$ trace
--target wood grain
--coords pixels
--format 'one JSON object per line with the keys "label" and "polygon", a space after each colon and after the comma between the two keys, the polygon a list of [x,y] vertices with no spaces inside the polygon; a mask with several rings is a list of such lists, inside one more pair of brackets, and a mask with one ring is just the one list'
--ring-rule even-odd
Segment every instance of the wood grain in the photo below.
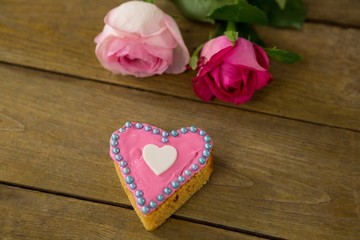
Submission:
{"label": "wood grain", "polygon": [[[227,103],[227,106],[312,122],[360,131],[360,72],[359,63],[360,47],[357,41],[360,37],[360,29],[347,29],[319,24],[305,24],[303,31],[285,30],[277,30],[269,28],[259,28],[260,34],[269,45],[287,49],[300,53],[304,59],[301,63],[289,66],[273,63],[271,68],[275,81],[268,87],[257,93],[249,103],[237,107]],[[191,80],[195,73],[189,72],[176,76],[170,75],[155,76],[147,79],[140,79],[132,77],[113,76],[99,65],[94,54],[94,46],[93,39],[101,30],[103,26],[102,20],[107,11],[114,6],[114,1],[88,1],[84,0],[64,1],[52,1],[44,0],[34,3],[17,0],[15,1],[2,1],[3,13],[0,17],[0,61],[23,65],[121,85],[191,99],[197,99],[192,91]],[[188,47],[192,50],[206,40],[212,26],[192,23],[179,16],[177,19]],[[333,15],[333,20],[340,19],[335,13],[339,9],[348,9],[345,15],[355,18],[353,11],[357,11],[355,6],[360,1],[341,1],[325,0],[323,1],[308,1],[309,9],[316,8],[314,18],[322,13]],[[159,5],[172,15],[178,15],[172,4],[167,1],[159,1]],[[214,104],[224,104],[216,100]]]}
{"label": "wood grain", "polygon": [[308,11],[308,17],[310,21],[315,20],[322,22],[334,23],[335,24],[340,24],[348,26],[360,27],[359,8],[360,10],[360,1],[354,0],[344,0],[340,1],[336,0],[324,0],[318,1],[308,0],[304,0],[306,6]]}
{"label": "wood grain", "polygon": [[2,131],[0,135],[0,180],[13,183],[119,204],[130,204],[119,184],[108,153],[108,140],[112,131],[128,120],[148,122],[169,130],[192,124],[200,126],[209,132],[214,141],[214,173],[205,187],[191,198],[175,215],[189,219],[291,239],[359,239],[360,227],[359,207],[360,203],[360,166],[358,160],[360,153],[360,133],[352,131],[317,125],[186,100],[90,81],[86,81],[15,67],[0,65],[1,78],[0,85],[0,99],[1,113],[25,126],[23,131]]}
{"label": "wood grain", "polygon": [[0,183],[0,207],[2,215],[0,219],[0,231],[2,239],[115,239],[204,239],[204,233],[207,232],[206,239],[235,239],[254,240],[259,238],[243,234],[176,219],[169,219],[163,226],[153,233],[148,232],[139,224],[139,220],[133,211],[119,207],[75,199],[2,185]]}

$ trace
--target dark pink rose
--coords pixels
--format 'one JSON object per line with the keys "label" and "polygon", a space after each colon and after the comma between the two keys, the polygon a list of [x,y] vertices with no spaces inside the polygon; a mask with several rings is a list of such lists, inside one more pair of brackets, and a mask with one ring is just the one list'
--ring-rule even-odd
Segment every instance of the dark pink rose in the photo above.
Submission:
{"label": "dark pink rose", "polygon": [[208,41],[203,47],[199,63],[199,71],[197,75],[193,80],[193,88],[195,93],[204,101],[209,101],[215,97],[226,102],[231,102],[235,104],[240,104],[250,100],[256,90],[259,90],[268,84],[272,78],[269,72],[269,60],[264,50],[259,46],[243,38],[239,38],[234,45],[226,36],[221,36]]}

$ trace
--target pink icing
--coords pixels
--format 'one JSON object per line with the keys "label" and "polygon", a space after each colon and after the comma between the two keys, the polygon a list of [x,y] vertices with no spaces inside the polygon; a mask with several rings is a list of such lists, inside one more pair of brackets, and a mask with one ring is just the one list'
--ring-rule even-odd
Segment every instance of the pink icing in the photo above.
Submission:
{"label": "pink icing", "polygon": [[[170,131],[167,139],[170,140],[166,143],[161,142],[163,130],[160,129],[160,134],[154,134],[152,130],[158,127],[147,124],[143,124],[143,128],[139,129],[135,128],[135,123],[133,122],[130,128],[123,127],[124,132],[115,131],[113,134],[119,135],[118,144],[114,147],[110,145],[110,154],[112,159],[118,163],[118,168],[123,169],[112,150],[116,147],[120,149],[119,153],[127,163],[127,167],[131,170],[129,174],[125,174],[121,171],[124,179],[128,176],[132,176],[137,187],[133,191],[127,183],[127,188],[132,192],[135,199],[137,199],[135,195],[136,190],[141,190],[146,201],[145,206],[149,207],[149,212],[154,211],[149,206],[150,201],[156,201],[157,207],[175,192],[197,172],[201,170],[206,164],[200,164],[198,161],[205,149],[205,144],[204,137],[199,134],[200,128],[194,134],[187,128],[188,132],[184,134],[177,130],[179,135],[176,137],[171,136]],[[154,144],[161,148],[166,145],[174,146],[177,151],[177,158],[174,164],[164,172],[158,176],[153,172],[144,160],[142,156],[142,149],[148,144]],[[176,180],[180,184],[178,188],[172,188],[171,183]],[[163,190],[167,187],[173,191],[170,195],[164,194]],[[166,198],[162,201],[158,201],[157,196],[161,194]],[[197,163],[198,169],[194,171],[190,166]],[[192,173],[189,177],[183,172],[189,169]],[[182,184],[178,179],[179,176],[183,176],[185,180]],[[144,130],[145,126],[151,126],[151,131]],[[137,206],[141,210],[142,206]],[[110,138],[110,143],[113,141]]]}

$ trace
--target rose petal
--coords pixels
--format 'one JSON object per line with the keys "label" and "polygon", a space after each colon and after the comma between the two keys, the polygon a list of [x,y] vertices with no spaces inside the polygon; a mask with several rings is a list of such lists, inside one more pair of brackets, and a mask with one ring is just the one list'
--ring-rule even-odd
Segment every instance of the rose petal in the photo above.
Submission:
{"label": "rose petal", "polygon": [[259,65],[258,61],[257,63],[257,58],[253,43],[243,38],[239,38],[236,43],[235,46],[231,52],[225,57],[224,58],[224,62],[230,63],[234,65],[244,66],[248,67],[257,71],[266,71],[266,69]]}
{"label": "rose petal", "polygon": [[163,20],[165,13],[154,4],[149,3],[140,1],[130,1],[124,3],[117,7],[109,11],[104,20],[104,22],[112,27],[113,29],[124,32],[133,33],[142,37],[145,37],[160,34],[162,31],[166,30],[166,26]]}
{"label": "rose petal", "polygon": [[[233,69],[228,72],[226,72],[229,68],[233,68],[236,66],[228,66],[223,69],[224,63],[221,67],[215,68],[210,74],[215,78],[207,78],[207,84],[213,94],[219,99],[226,102],[231,102],[235,104],[240,104],[250,100],[254,93],[256,86],[255,87],[256,81],[256,75],[254,75],[252,71],[249,71],[247,77],[247,86],[241,78],[241,73],[236,73],[236,70]],[[223,87],[224,78],[227,78],[226,74],[229,74],[229,78],[233,75],[240,77],[238,81],[234,81],[230,80],[233,85],[231,87],[227,86],[228,88]],[[217,80],[220,83],[216,83]]]}
{"label": "rose petal", "polygon": [[114,37],[110,37],[104,40],[101,44],[98,44],[96,50],[96,54],[99,60],[103,67],[111,71],[115,74],[129,75],[133,75],[139,77],[146,77],[151,76],[157,74],[161,74],[168,68],[168,63],[147,52],[141,44],[137,44],[134,40],[133,44],[129,44],[129,39],[123,39]]}
{"label": "rose petal", "polygon": [[240,70],[241,78],[243,82],[243,83],[246,87],[249,78],[252,73],[252,70],[250,69],[245,68],[241,68]]}
{"label": "rose petal", "polygon": [[112,37],[108,37],[102,42],[97,45],[95,51],[97,57],[102,66],[115,74],[126,72],[127,71],[120,66],[119,65],[117,60],[118,58],[115,54],[127,46],[126,42],[122,41],[123,40],[118,38]]}
{"label": "rose petal", "polygon": [[266,69],[269,69],[269,59],[266,53],[263,48],[255,44],[254,45],[254,46],[257,58],[257,63],[258,61],[259,65]]}
{"label": "rose petal", "polygon": [[118,38],[114,37],[112,37],[105,43],[107,44],[107,48],[106,52],[107,56],[116,55],[117,57],[120,56],[119,53],[123,53],[123,55],[128,54],[128,53],[130,50],[130,46],[127,39]]}
{"label": "rose petal", "polygon": [[187,47],[186,47],[182,37],[179,29],[175,21],[170,16],[166,15],[165,15],[164,19],[167,27],[170,31],[175,39],[177,41],[178,45],[174,50],[173,55],[173,62],[166,71],[166,73],[178,74],[186,70],[186,65],[189,63],[190,57]]}
{"label": "rose petal", "polygon": [[111,27],[107,25],[105,25],[102,32],[95,37],[94,41],[97,45],[98,44],[104,41],[105,39],[106,38],[110,36],[116,36],[117,34],[117,32]]}
{"label": "rose petal", "polygon": [[142,45],[135,45],[131,46],[129,52],[126,54],[121,53],[118,60],[120,65],[122,65],[124,69],[134,75],[140,77],[144,77],[151,76],[157,74],[161,74],[167,69],[168,65],[167,61],[165,61],[151,54],[144,49]]}
{"label": "rose petal", "polygon": [[232,102],[237,105],[242,104],[248,101],[253,97],[254,93],[254,92],[251,88],[247,87],[244,87],[241,94],[235,95]]}
{"label": "rose petal", "polygon": [[[220,72],[221,78],[221,86],[228,91],[229,91],[232,89],[236,89],[242,86],[241,82],[243,82],[243,76],[241,73],[241,69],[238,67],[228,63],[223,63],[221,66],[221,74]],[[246,76],[245,81],[247,77],[248,76]]]}
{"label": "rose petal", "polygon": [[193,84],[193,90],[196,95],[200,98],[205,101],[210,101],[213,97],[213,95],[210,89],[207,84],[207,81],[204,79],[208,77],[206,75],[202,77],[195,77],[192,82]]}
{"label": "rose petal", "polygon": [[145,37],[141,38],[143,43],[145,43],[149,45],[154,46],[165,48],[171,48],[171,49],[175,48],[178,44],[177,40],[175,39],[173,35],[169,29],[167,29],[161,33],[160,34],[148,37]]}
{"label": "rose petal", "polygon": [[158,46],[152,46],[147,44],[143,44],[144,49],[149,53],[152,55],[164,60],[168,62],[168,63],[172,63],[173,61],[173,49],[157,47]]}
{"label": "rose petal", "polygon": [[205,63],[205,65],[201,66],[197,75],[198,77],[202,76],[206,74],[212,70],[219,65],[223,63],[223,59],[226,54],[232,50],[232,45],[221,50],[217,53],[212,56],[210,60]]}
{"label": "rose petal", "polygon": [[163,74],[166,69],[167,69],[168,65],[168,63],[159,59],[156,63],[151,66],[146,67],[146,71],[140,70],[139,71],[133,70],[131,73],[131,75],[133,75],[137,77],[149,77],[151,76]]}
{"label": "rose petal", "polygon": [[256,90],[258,90],[266,86],[272,81],[272,77],[270,73],[268,72],[257,72],[256,74],[257,79]]}
{"label": "rose petal", "polygon": [[137,77],[147,77],[152,76],[157,74],[161,74],[167,69],[168,65],[166,62],[160,59],[156,59],[155,61],[151,62],[146,62],[140,59],[132,59],[132,60],[125,57],[122,57],[118,59],[119,63],[122,67],[126,69],[126,73],[124,72],[121,74],[126,75],[133,75]]}
{"label": "rose petal", "polygon": [[209,77],[205,78],[208,86],[213,94],[219,99],[226,102],[232,102],[233,97],[233,93],[222,87],[220,83],[222,81],[221,78],[222,78],[220,68],[221,67],[213,69],[209,74],[205,75]]}
{"label": "rose petal", "polygon": [[201,57],[205,57],[205,62],[210,60],[213,56],[222,50],[229,47],[232,47],[232,43],[228,38],[224,36],[221,36],[210,40],[206,43],[202,49],[201,53]]}

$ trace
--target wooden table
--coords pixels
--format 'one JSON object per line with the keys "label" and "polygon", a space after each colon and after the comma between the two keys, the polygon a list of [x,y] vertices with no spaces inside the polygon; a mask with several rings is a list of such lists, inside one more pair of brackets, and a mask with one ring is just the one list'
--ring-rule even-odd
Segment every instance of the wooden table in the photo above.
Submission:
{"label": "wooden table", "polygon": [[[56,0],[0,0],[0,239],[263,239],[360,239],[360,28],[360,2],[356,0],[338,0],[306,1],[309,17],[302,31],[257,28],[270,47],[274,45],[300,53],[304,59],[301,63],[289,66],[272,63],[271,70],[276,80],[266,88],[258,92],[249,103],[237,106],[216,101],[205,103],[196,98],[192,91],[191,79],[195,74],[190,72],[179,75],[165,75],[142,79],[132,77],[114,76],[100,66],[95,57],[93,39],[103,26],[102,20],[107,11],[117,5],[119,1]],[[120,186],[108,152],[109,134],[127,120],[147,122],[168,129],[194,124],[206,129],[213,137],[215,144],[215,161],[214,172],[209,183],[197,193],[159,229],[152,233],[145,231]],[[211,26],[192,23],[179,16],[177,19],[187,45],[191,51],[206,39]],[[158,5],[173,16],[179,14],[170,2],[158,0]]]}

